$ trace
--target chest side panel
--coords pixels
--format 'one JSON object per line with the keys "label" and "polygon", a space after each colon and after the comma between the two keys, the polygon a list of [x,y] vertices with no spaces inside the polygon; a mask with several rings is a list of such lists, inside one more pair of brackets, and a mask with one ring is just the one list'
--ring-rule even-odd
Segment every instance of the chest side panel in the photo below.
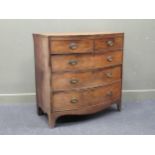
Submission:
{"label": "chest side panel", "polygon": [[50,91],[51,90],[50,85],[51,70],[50,69],[50,62],[49,64],[50,59],[48,45],[48,38],[46,37],[42,37],[35,35],[33,35],[34,41],[35,60],[35,70],[36,88],[36,96],[37,104],[41,107],[43,111],[47,113],[49,112],[51,108],[51,103],[50,105],[51,100],[51,96]]}

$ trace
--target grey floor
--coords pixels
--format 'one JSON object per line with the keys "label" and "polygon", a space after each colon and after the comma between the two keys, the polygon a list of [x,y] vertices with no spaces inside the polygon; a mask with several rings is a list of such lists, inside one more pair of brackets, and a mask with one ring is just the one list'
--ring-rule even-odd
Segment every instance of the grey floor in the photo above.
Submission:
{"label": "grey floor", "polygon": [[28,134],[32,135],[41,134],[46,135],[44,134],[61,135],[67,135],[67,134],[71,135],[75,134],[76,135],[82,134],[83,135],[93,134],[102,135],[108,134],[113,135],[121,135],[125,134],[127,135],[136,134],[140,135],[145,134],[155,134],[155,100],[149,100],[141,102],[127,102],[123,103],[123,108],[122,112],[118,112],[114,106],[106,110],[96,114],[87,116],[73,117],[63,117],[58,119],[56,128],[50,129],[47,124],[47,118],[44,116],[37,116],[35,107],[35,103],[9,104],[0,104],[0,135],[21,134]]}

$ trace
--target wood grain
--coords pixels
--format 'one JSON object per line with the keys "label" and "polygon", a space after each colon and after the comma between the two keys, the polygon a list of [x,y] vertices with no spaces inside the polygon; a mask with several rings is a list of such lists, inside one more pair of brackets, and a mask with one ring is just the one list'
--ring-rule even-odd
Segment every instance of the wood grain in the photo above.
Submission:
{"label": "wood grain", "polygon": [[38,110],[40,107],[44,113],[46,113],[50,114],[51,108],[51,86],[50,80],[51,72],[50,65],[49,60],[50,62],[49,56],[50,56],[48,52],[48,38],[41,38],[35,35],[33,36],[34,40],[34,44],[35,58],[35,66],[36,90],[36,96],[37,106]]}
{"label": "wood grain", "polygon": [[[118,50],[123,49],[123,39],[122,35],[121,37],[116,37],[112,36],[114,37],[109,37],[98,39],[95,40],[95,51],[96,53],[101,52],[106,52],[110,50]],[[112,42],[112,46],[110,46],[108,45],[108,41],[111,41]]]}
{"label": "wood grain", "polygon": [[121,110],[122,80],[123,47],[124,35],[123,33],[119,33],[67,33],[35,34],[33,35],[34,41],[35,63],[36,91],[37,110],[39,115],[47,114],[48,118],[48,122],[50,127],[54,127],[58,117],[66,115],[82,115],[95,113],[104,109],[112,105],[112,104],[116,104],[118,110]]}
{"label": "wood grain", "polygon": [[[120,89],[121,87],[120,82],[117,82],[117,83],[104,87],[93,88],[85,90],[75,91],[71,91],[65,92],[55,93],[53,97],[54,103],[54,111],[62,111],[67,110],[78,109],[82,108],[86,106],[89,106],[97,104],[102,104],[106,101],[112,101],[120,98],[120,92],[121,94]],[[73,99],[77,99],[78,100],[77,103],[71,103],[72,98]],[[109,96],[109,93],[112,93],[112,95],[110,94]]]}
{"label": "wood grain", "polygon": [[[93,52],[93,40],[86,39],[83,39],[79,40],[67,40],[51,41],[50,44],[50,48],[51,54],[58,54],[73,53],[89,53]],[[74,44],[76,45],[76,48],[74,49],[71,48],[71,45]]]}
{"label": "wood grain", "polygon": [[[99,85],[106,85],[111,83],[115,81],[117,81],[121,79],[121,67],[119,66],[115,67],[106,69],[93,70],[89,71],[79,72],[73,73],[75,72],[59,73],[54,73],[52,77],[52,81],[53,91],[62,91],[79,88],[84,88],[95,87]],[[75,83],[72,82],[76,81],[75,82]]]}
{"label": "wood grain", "polygon": [[71,39],[73,36],[73,38],[77,38],[81,37],[82,39],[85,38],[97,38],[101,37],[102,38],[114,36],[124,36],[124,33],[120,32],[69,32],[69,33],[67,32],[65,33],[41,33],[35,34],[36,36],[43,37],[48,37],[51,39],[49,40],[54,40],[56,39],[61,40],[66,38]]}
{"label": "wood grain", "polygon": [[105,101],[99,104],[96,104],[89,106],[84,107],[79,109],[75,109],[63,111],[59,111],[55,112],[55,114],[56,118],[61,117],[59,116],[70,115],[84,115],[91,114],[101,111],[106,108],[110,107],[111,105],[115,103],[116,105],[121,102],[119,101],[121,100],[117,99],[115,100],[111,101],[113,102],[109,101]]}
{"label": "wood grain", "polygon": [[[120,64],[122,63],[122,51],[116,51],[114,52],[110,52],[103,54],[95,54],[97,55],[91,54],[85,54],[81,55],[77,54],[67,55],[56,55],[51,57],[52,68],[52,72],[59,72],[70,71],[81,70],[94,69],[99,68],[103,68]],[[69,62],[71,61],[75,61],[78,63],[74,65],[70,65]],[[108,61],[108,57],[112,57],[112,61]]]}

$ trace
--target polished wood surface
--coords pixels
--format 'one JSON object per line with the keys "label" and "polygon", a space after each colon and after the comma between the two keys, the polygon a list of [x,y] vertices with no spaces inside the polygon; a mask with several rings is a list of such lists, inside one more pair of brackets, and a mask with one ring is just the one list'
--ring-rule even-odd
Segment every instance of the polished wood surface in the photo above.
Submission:
{"label": "polished wood surface", "polygon": [[123,33],[68,33],[62,34],[64,33],[53,34],[33,34],[34,41],[35,61],[36,89],[37,111],[39,115],[47,114],[48,118],[49,126],[53,127],[58,117],[65,115],[78,115],[91,114],[102,110],[108,107],[113,104],[116,104],[118,110],[121,110],[122,78],[123,45],[124,35]]}
{"label": "polished wood surface", "polygon": [[95,42],[95,52],[105,52],[111,50],[115,50],[122,49],[123,47],[123,38],[121,37],[109,37],[101,39],[96,39]]}
{"label": "polished wood surface", "polygon": [[51,94],[50,89],[51,91],[50,82],[51,76],[49,62],[50,59],[48,58],[50,57],[48,51],[48,38],[41,38],[34,35],[34,39],[35,63],[35,71],[36,91],[36,95],[37,107],[40,108],[42,108],[37,110],[41,110],[40,111],[37,112],[39,113],[42,109],[42,111],[48,113],[50,116],[51,102]]}
{"label": "polished wood surface", "polygon": [[50,48],[51,54],[58,54],[73,53],[88,53],[93,52],[93,40],[86,39],[82,39],[80,40],[63,40],[55,41],[55,40],[50,42]]}
{"label": "polished wood surface", "polygon": [[52,40],[53,38],[56,39],[53,37],[67,37],[65,36],[70,37],[80,37],[78,36],[86,37],[88,36],[94,38],[95,36],[95,38],[99,36],[103,37],[104,36],[123,36],[123,33],[119,32],[120,33],[116,32],[67,32],[65,33],[59,32],[55,33],[37,33],[33,34],[36,36],[43,37],[51,37]]}
{"label": "polished wood surface", "polygon": [[97,87],[95,86],[105,85],[109,84],[115,81],[117,81],[121,79],[121,66],[118,66],[114,67],[106,69],[100,69],[88,71],[69,72],[61,73],[54,73],[52,77],[52,83],[51,83],[53,87],[53,91],[60,91],[73,89],[82,88]]}
{"label": "polished wood surface", "polygon": [[80,109],[77,109],[73,110],[75,109],[69,110],[64,111],[66,112],[62,111],[59,111],[55,112],[55,121],[58,117],[68,115],[84,115],[91,114],[104,110],[104,109],[109,107],[110,105],[115,104],[116,104],[118,110],[119,110],[118,107],[118,106],[121,101],[120,99],[116,100],[113,100],[113,102],[109,101],[107,101],[107,100],[101,103],[92,105],[90,106],[86,106]]}
{"label": "polished wood surface", "polygon": [[[110,52],[102,54],[86,54],[78,55],[80,54],[62,55],[56,55],[51,57],[51,60],[52,72],[72,71],[81,70],[103,68],[120,64],[122,63],[122,51],[116,51],[114,52]],[[76,62],[76,64],[72,64],[70,63],[71,61]]]}
{"label": "polished wood surface", "polygon": [[[73,90],[75,91],[70,91],[55,93],[53,97],[54,103],[54,111],[60,111],[67,110],[78,109],[82,108],[86,106],[89,106],[97,104],[102,104],[107,101],[107,102],[119,99],[120,97],[120,89],[121,87],[120,82],[119,82],[103,87],[93,87],[89,89],[80,90],[78,91]],[[74,102],[72,102],[72,100],[77,100]]]}

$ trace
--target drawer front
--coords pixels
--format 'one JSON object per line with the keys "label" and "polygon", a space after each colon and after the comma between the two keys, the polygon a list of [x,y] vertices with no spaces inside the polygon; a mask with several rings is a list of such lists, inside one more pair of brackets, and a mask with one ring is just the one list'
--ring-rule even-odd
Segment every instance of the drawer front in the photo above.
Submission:
{"label": "drawer front", "polygon": [[91,89],[76,91],[63,92],[59,93],[55,93],[53,96],[53,105],[54,111],[61,111],[68,110],[79,109],[88,106],[99,104],[109,104],[109,105],[116,100],[120,99],[121,93],[121,83],[120,82],[104,87],[100,87]]}
{"label": "drawer front", "polygon": [[87,39],[88,40],[84,39],[86,40],[82,39],[84,40],[54,40],[50,42],[50,48],[51,54],[60,54],[75,53],[86,53],[93,52],[93,40]]}
{"label": "drawer front", "polygon": [[120,66],[109,69],[105,69],[89,71],[85,72],[69,73],[54,73],[52,77],[52,86],[54,91],[68,90],[71,89],[80,88],[95,87],[101,85],[106,85],[111,83],[115,81],[117,81],[121,79],[121,68]]}
{"label": "drawer front", "polygon": [[109,37],[101,39],[96,39],[95,42],[95,52],[104,52],[110,50],[123,49],[123,37],[119,36],[121,37]]}
{"label": "drawer front", "polygon": [[56,55],[51,57],[52,61],[51,60],[52,71],[54,72],[71,71],[82,70],[91,69],[107,67],[120,64],[122,63],[122,51],[117,51],[113,52],[109,52],[104,54],[98,54],[94,55],[92,54],[74,55],[64,55],[66,56]]}

